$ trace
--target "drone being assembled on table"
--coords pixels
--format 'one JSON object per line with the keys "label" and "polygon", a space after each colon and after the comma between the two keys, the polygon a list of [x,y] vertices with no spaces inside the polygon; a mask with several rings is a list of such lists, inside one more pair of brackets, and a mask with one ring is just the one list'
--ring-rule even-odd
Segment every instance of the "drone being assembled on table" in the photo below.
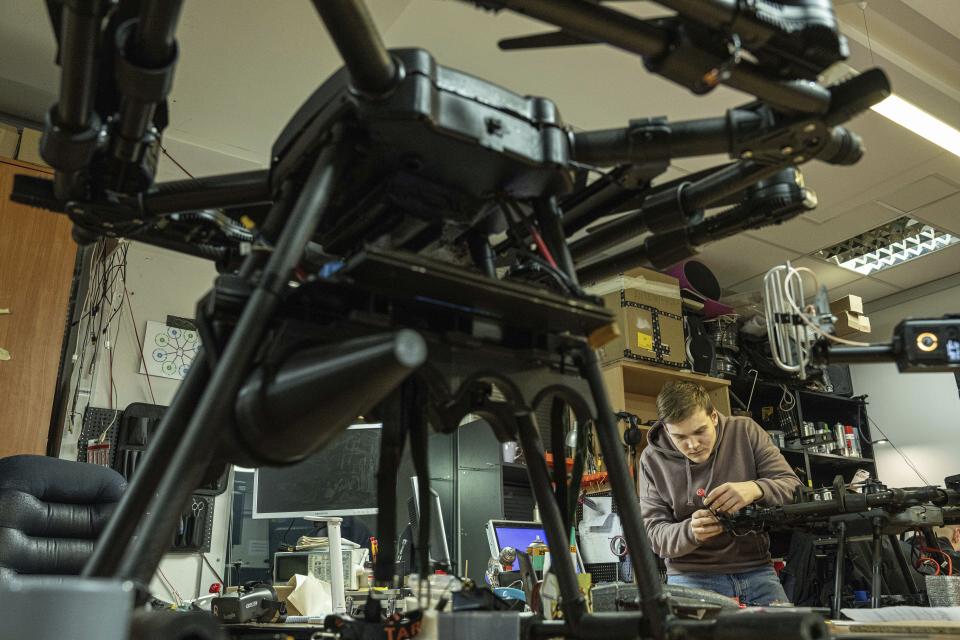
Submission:
{"label": "drone being assembled on table", "polygon": [[[407,438],[420,479],[427,478],[426,425],[449,433],[468,412],[484,417],[501,440],[520,440],[550,547],[564,547],[576,506],[577,464],[571,479],[561,464],[551,481],[533,410],[549,402],[554,459],[563,459],[564,417],[570,410],[580,425],[592,424],[607,465],[640,593],[639,611],[605,615],[588,613],[570,559],[563,553],[552,565],[561,593],[563,621],[532,621],[524,634],[577,637],[713,637],[735,627],[745,638],[778,627],[791,638],[822,632],[816,619],[788,612],[756,620],[677,621],[660,586],[594,349],[609,337],[612,315],[581,287],[639,265],[665,267],[695,253],[695,246],[749,229],[787,221],[816,205],[798,170],[808,160],[849,166],[862,156],[861,140],[841,125],[890,94],[885,74],[874,69],[827,88],[817,83],[818,74],[848,55],[829,0],[661,0],[676,15],[645,21],[589,0],[476,0],[481,9],[516,11],[560,28],[556,32],[503,41],[502,48],[604,43],[641,57],[647,69],[702,95],[723,83],[756,99],[719,117],[680,122],[648,117],[615,129],[574,133],[547,98],[526,97],[445,66],[422,49],[386,50],[361,0],[313,1],[345,64],[310,96],[277,136],[268,170],[153,184],[178,52],[175,36],[181,0],[50,0],[62,71],[59,101],[48,112],[40,153],[56,171],[53,182],[18,176],[13,197],[19,202],[68,214],[81,245],[105,236],[124,237],[216,261],[220,275],[196,310],[204,346],[163,419],[157,436],[83,573],[149,583],[191,490],[230,462],[250,466],[292,464],[324,446],[360,414],[384,421],[379,476],[377,584],[394,584],[396,471]],[[731,163],[653,185],[674,158],[727,153]],[[384,635],[376,597],[369,599],[366,619],[335,625],[341,637]],[[419,549],[429,541],[429,485],[421,481]],[[639,248],[599,257],[624,238],[650,233]],[[578,459],[584,455],[586,429],[578,429]],[[428,553],[421,553],[421,575],[429,571]]]}

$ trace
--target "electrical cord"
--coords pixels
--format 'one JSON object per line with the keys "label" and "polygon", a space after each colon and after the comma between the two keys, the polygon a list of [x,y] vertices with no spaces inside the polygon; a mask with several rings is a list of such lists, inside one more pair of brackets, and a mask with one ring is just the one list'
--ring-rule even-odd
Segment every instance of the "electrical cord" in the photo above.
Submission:
{"label": "electrical cord", "polygon": [[[887,441],[896,452],[902,457],[904,461],[918,476],[925,485],[932,485],[929,481],[919,470],[912,460],[897,447],[889,437],[883,431],[873,418],[867,415],[868,420]],[[858,435],[873,446],[874,442],[863,437],[862,433],[858,426]]]}
{"label": "electrical cord", "polygon": [[759,372],[755,369],[752,368],[747,370],[748,375],[752,371],[754,375],[753,381],[745,408],[749,412],[752,401],[759,374]]}
{"label": "electrical cord", "polygon": [[778,405],[781,410],[785,412],[790,412],[795,408],[797,401],[795,397],[790,393],[788,387],[784,383],[779,385],[782,391],[782,395]]}
{"label": "electrical cord", "polygon": [[793,298],[789,284],[791,278],[796,277],[799,281],[800,290],[802,293],[803,287],[801,272],[805,272],[810,273],[814,281],[814,289],[816,292],[819,288],[819,282],[814,271],[806,267],[793,267],[792,265],[787,269],[787,274],[784,279],[784,295],[793,312],[798,316],[805,325],[817,334],[825,338],[829,341],[850,346],[869,346],[869,343],[849,340],[830,334],[824,331],[807,317],[808,313],[806,309],[801,310]]}

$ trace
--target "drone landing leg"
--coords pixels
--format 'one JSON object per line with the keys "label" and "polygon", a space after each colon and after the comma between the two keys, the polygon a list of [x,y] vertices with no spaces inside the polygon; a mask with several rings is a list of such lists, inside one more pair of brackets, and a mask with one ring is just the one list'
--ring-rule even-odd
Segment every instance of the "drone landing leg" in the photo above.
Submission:
{"label": "drone landing leg", "polygon": [[[535,414],[529,412],[521,412],[516,415],[520,443],[526,458],[528,474],[535,497],[541,513],[541,518],[549,547],[555,551],[552,555],[551,567],[557,578],[561,597],[561,605],[564,617],[572,628],[576,629],[578,622],[586,611],[584,598],[580,593],[574,566],[570,554],[562,552],[569,548],[569,530],[565,530],[561,508],[553,495],[549,473],[543,447],[537,427]],[[558,464],[565,464],[565,460],[561,459]]]}
{"label": "drone landing leg", "polygon": [[[262,337],[280,302],[279,292],[285,287],[327,205],[336,171],[333,162],[335,149],[332,144],[322,152],[306,185],[294,208],[257,285],[246,304],[235,329],[228,340],[205,389],[201,373],[195,373],[190,383],[181,388],[175,401],[174,419],[195,408],[181,436],[177,438],[177,419],[168,420],[169,435],[164,439],[168,446],[174,441],[175,447],[168,458],[165,451],[157,451],[153,458],[165,463],[165,468],[145,479],[126,509],[117,511],[109,528],[115,533],[110,538],[122,542],[123,535],[134,525],[131,521],[144,506],[142,498],[155,488],[150,510],[139,520],[141,535],[129,542],[112,574],[148,584],[169,544],[180,511],[216,456],[220,432],[229,425],[238,391],[243,382]],[[87,568],[103,575],[105,563],[101,561]],[[103,554],[116,552],[101,544]],[[192,368],[197,371],[204,369],[202,364]]]}
{"label": "drone landing leg", "polygon": [[607,395],[596,353],[587,346],[582,350],[580,365],[581,373],[588,381],[597,409],[596,432],[607,469],[614,499],[618,507],[640,597],[640,606],[646,626],[646,635],[659,640],[667,637],[667,627],[670,617],[669,605],[660,583],[659,573],[641,517],[639,505],[625,458],[615,415]]}

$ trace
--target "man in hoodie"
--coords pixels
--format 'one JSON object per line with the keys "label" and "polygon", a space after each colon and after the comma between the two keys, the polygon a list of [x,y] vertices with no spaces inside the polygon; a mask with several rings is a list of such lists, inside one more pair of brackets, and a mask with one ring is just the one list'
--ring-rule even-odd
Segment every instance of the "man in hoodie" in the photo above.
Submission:
{"label": "man in hoodie", "polygon": [[640,497],[643,519],[653,550],[666,561],[668,583],[707,589],[736,598],[745,604],[762,605],[788,601],[772,565],[767,533],[734,536],[725,531],[713,513],[734,513],[753,503],[768,506],[790,502],[800,481],[766,432],[750,418],[720,416],[703,386],[690,382],[670,382],[656,398],[660,422],[648,432],[648,444],[641,456],[642,483]]}

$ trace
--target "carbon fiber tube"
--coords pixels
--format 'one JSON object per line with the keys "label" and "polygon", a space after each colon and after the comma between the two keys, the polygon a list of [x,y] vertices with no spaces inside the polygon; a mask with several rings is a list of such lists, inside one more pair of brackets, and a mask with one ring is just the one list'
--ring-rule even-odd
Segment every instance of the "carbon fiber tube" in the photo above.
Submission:
{"label": "carbon fiber tube", "polygon": [[149,214],[174,213],[202,209],[266,203],[272,201],[268,170],[258,170],[160,183],[143,197],[143,208]]}
{"label": "carbon fiber tube", "polygon": [[[643,233],[650,229],[649,215],[655,204],[658,211],[667,204],[664,200],[675,201],[677,228],[683,227],[678,223],[695,212],[776,174],[783,169],[777,165],[764,165],[751,161],[739,161],[675,190],[673,194],[661,191],[647,197],[637,212],[625,215],[571,244],[570,249],[575,260],[584,261],[604,250]],[[578,272],[585,282],[622,272],[614,269],[628,269],[641,266],[642,262],[631,263],[631,256],[637,249],[630,249],[605,259],[605,266],[591,265],[586,268],[578,268]]]}
{"label": "carbon fiber tube", "polygon": [[640,19],[609,8],[604,6],[579,0],[504,0],[498,3],[508,9],[560,27],[565,31],[591,41],[604,42],[616,47],[645,56],[655,56],[664,52],[669,44],[668,34]]}
{"label": "carbon fiber tube", "polygon": [[323,216],[332,193],[337,168],[334,164],[338,149],[331,144],[321,152],[257,285],[247,303],[198,402],[157,486],[150,510],[141,521],[141,535],[130,542],[114,575],[148,584],[168,546],[179,514],[191,492],[201,481],[205,471],[217,453],[218,431],[232,415],[236,395],[260,340],[280,300],[279,293],[286,284],[306,245]]}
{"label": "carbon fiber tube", "polygon": [[[606,43],[621,49],[649,58],[656,58],[667,52],[672,44],[672,36],[667,30],[658,28],[645,21],[602,5],[576,0],[499,0],[498,5],[560,27],[564,31],[589,41]],[[729,69],[729,75],[724,84],[756,96],[766,102],[788,112],[825,113],[830,105],[830,94],[827,89],[810,82],[777,81],[760,72],[756,67],[743,63]],[[687,60],[676,60],[677,69],[687,70]]]}
{"label": "carbon fiber tube", "polygon": [[175,46],[175,32],[177,23],[182,6],[182,0],[151,0],[141,5],[140,21],[134,36],[134,49],[132,53],[139,64],[150,67],[159,67],[166,64]]}
{"label": "carbon fiber tube", "polygon": [[398,83],[399,76],[396,64],[386,49],[363,0],[313,0],[314,5],[322,19],[349,71],[353,86],[362,93],[378,97],[387,93]]}
{"label": "carbon fiber tube", "polygon": [[68,129],[78,130],[87,126],[95,92],[95,55],[102,14],[102,3],[98,0],[92,0],[86,3],[78,2],[63,2],[61,38],[61,77],[59,101],[57,109],[58,125]]}
{"label": "carbon fiber tube", "polygon": [[167,460],[181,440],[189,418],[209,379],[210,370],[205,351],[201,349],[194,361],[168,409],[164,413],[155,436],[146,450],[142,461],[124,493],[118,506],[106,524],[81,574],[85,577],[108,577],[116,571],[125,550],[150,503],[151,498],[167,467]]}
{"label": "carbon fiber tube", "polygon": [[595,424],[596,434],[606,465],[614,499],[618,507],[638,589],[645,630],[653,639],[662,640],[668,637],[668,627],[671,617],[668,601],[660,581],[657,565],[641,518],[640,507],[623,451],[623,443],[604,382],[596,352],[585,345],[580,357],[580,372],[587,381],[596,406],[598,416]]}

